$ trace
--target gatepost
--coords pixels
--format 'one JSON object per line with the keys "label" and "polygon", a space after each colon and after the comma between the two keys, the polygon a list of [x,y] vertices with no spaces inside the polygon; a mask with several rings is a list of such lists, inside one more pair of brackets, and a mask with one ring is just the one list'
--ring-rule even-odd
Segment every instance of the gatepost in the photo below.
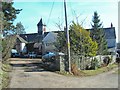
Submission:
{"label": "gatepost", "polygon": [[65,71],[65,57],[64,59],[65,55],[63,53],[59,53],[57,57],[56,64],[57,71],[58,70],[61,72]]}

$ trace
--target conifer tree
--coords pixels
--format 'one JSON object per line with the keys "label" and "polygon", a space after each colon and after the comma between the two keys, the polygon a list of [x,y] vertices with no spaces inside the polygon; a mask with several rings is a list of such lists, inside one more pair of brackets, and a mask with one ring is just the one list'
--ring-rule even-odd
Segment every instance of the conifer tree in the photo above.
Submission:
{"label": "conifer tree", "polygon": [[25,29],[21,22],[18,22],[16,25],[14,32],[16,34],[25,34],[25,32],[26,34]]}
{"label": "conifer tree", "polygon": [[3,62],[6,62],[10,56],[11,52],[11,50],[13,47],[16,41],[16,36],[15,35],[11,36],[7,36],[11,34],[10,33],[14,31],[15,27],[13,24],[14,20],[17,18],[17,14],[19,14],[22,9],[17,9],[14,7],[13,6],[13,2],[1,2],[2,8],[2,15],[3,13],[2,18],[2,33],[5,38],[2,38],[2,58]]}
{"label": "conifer tree", "polygon": [[97,54],[99,55],[103,55],[107,54],[107,42],[105,38],[105,34],[101,21],[100,23],[100,19],[97,12],[94,12],[94,15],[92,21],[92,25],[91,23],[92,27],[91,34],[92,39],[98,43],[98,49]]}
{"label": "conifer tree", "polygon": [[3,30],[2,31],[5,36],[10,33],[11,33],[12,30],[12,33],[15,28],[15,26],[13,24],[14,20],[17,18],[17,14],[19,14],[22,9],[15,9],[17,8],[13,7],[13,3],[15,2],[2,2],[2,11],[4,16],[3,17]]}
{"label": "conifer tree", "polygon": [[[90,36],[90,33],[86,30],[80,25],[73,22],[70,27],[69,30],[70,28],[69,32],[70,30],[69,34],[70,32],[70,41],[71,51],[78,55],[84,55],[85,57],[89,56],[92,57],[90,56],[95,56],[96,54],[97,49],[98,49],[96,41],[93,41]],[[65,50],[66,48],[66,40],[64,32],[60,32],[59,34],[58,32],[58,37],[57,41],[56,46],[59,51],[67,51]]]}
{"label": "conifer tree", "polygon": [[71,50],[72,50],[77,54],[82,55],[86,57],[91,56],[89,57],[94,56],[96,55],[97,48],[97,44],[96,41],[92,41],[91,36],[90,38],[90,33],[86,30],[80,25],[73,22],[73,23],[70,27],[70,36]]}

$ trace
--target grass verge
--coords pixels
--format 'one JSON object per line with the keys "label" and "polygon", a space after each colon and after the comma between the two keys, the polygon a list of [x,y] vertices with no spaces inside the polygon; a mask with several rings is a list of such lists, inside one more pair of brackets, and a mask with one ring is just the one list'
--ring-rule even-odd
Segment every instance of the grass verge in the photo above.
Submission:
{"label": "grass verge", "polygon": [[10,78],[9,73],[12,69],[12,67],[8,64],[10,63],[6,63],[2,64],[1,70],[2,68],[0,75],[0,76],[2,79],[1,87],[3,88],[7,88],[10,82]]}
{"label": "grass verge", "polygon": [[[118,67],[118,64],[111,64],[105,67],[99,68],[95,70],[79,70],[79,75],[77,75],[83,77],[88,76],[92,76],[97,75],[102,73],[107,72],[113,69]],[[67,72],[61,72],[57,71],[56,73],[67,76],[77,76],[72,74],[71,74]],[[120,71],[119,72],[120,74]]]}
{"label": "grass verge", "polygon": [[90,76],[97,75],[102,73],[107,72],[113,69],[118,67],[118,65],[116,64],[111,64],[105,67],[99,68],[95,70],[83,70],[83,71],[85,74],[85,76]]}
{"label": "grass verge", "polygon": [[117,69],[114,73],[118,74],[119,76],[120,74],[120,63],[118,66],[118,71]]}
{"label": "grass verge", "polygon": [[3,70],[2,77],[2,88],[7,88],[9,84],[10,80],[9,73],[8,72],[4,72]]}
{"label": "grass verge", "polygon": [[61,71],[63,72],[57,71],[55,73],[66,76],[74,76],[74,75],[66,71]]}

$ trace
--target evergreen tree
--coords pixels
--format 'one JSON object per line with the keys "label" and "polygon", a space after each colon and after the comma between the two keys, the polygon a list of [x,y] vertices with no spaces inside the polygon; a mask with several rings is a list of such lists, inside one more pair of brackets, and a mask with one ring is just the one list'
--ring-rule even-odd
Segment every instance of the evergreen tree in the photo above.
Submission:
{"label": "evergreen tree", "polygon": [[[3,12],[2,11],[0,11],[0,55],[2,50],[2,45],[1,44],[2,43],[2,32],[1,32],[3,27],[2,17],[3,18]],[[1,8],[1,6],[0,7]],[[1,5],[1,4],[0,4]]]}
{"label": "evergreen tree", "polygon": [[[86,57],[89,56],[95,56],[97,51],[97,45],[96,41],[92,41],[91,36],[90,38],[90,33],[88,31],[81,27],[81,25],[77,24],[76,25],[73,21],[73,23],[70,27],[70,33],[69,31],[70,35],[70,44],[71,52],[73,52],[77,54],[78,55],[82,55]],[[64,32],[60,32],[58,35],[58,37],[57,41],[56,46],[59,51],[64,51],[65,54],[66,50],[66,40]]]}
{"label": "evergreen tree", "polygon": [[10,33],[12,33],[15,27],[13,24],[13,21],[17,18],[17,14],[19,14],[22,9],[15,9],[13,6],[13,2],[2,2],[2,11],[4,15],[3,18],[3,30],[2,31],[5,37],[7,35]]}
{"label": "evergreen tree", "polygon": [[17,9],[13,7],[13,2],[2,2],[2,14],[3,12],[2,19],[2,26],[3,26],[2,30],[2,34],[5,35],[5,38],[2,39],[2,56],[3,62],[6,62],[10,56],[11,52],[11,50],[13,47],[16,41],[16,36],[15,35],[9,36],[8,37],[9,33],[13,33],[13,32],[15,28],[15,26],[13,24],[14,20],[17,18],[17,14],[19,14],[22,9]]}
{"label": "evergreen tree", "polygon": [[71,50],[75,52],[76,54],[81,55],[86,57],[91,56],[89,57],[94,56],[96,55],[97,48],[97,44],[96,41],[92,41],[91,36],[90,38],[90,33],[82,27],[80,27],[82,26],[77,23],[76,25],[73,21],[73,23],[70,27],[70,36]]}
{"label": "evergreen tree", "polygon": [[17,22],[14,33],[17,34],[25,34],[25,32],[26,34],[25,29],[21,22],[19,22],[18,24]]}
{"label": "evergreen tree", "polygon": [[101,22],[100,21],[99,17],[97,12],[94,12],[94,15],[92,21],[94,23],[90,24],[92,25],[91,35],[92,39],[98,43],[98,49],[97,54],[99,55],[103,55],[107,54],[107,42],[105,38],[105,33]]}
{"label": "evergreen tree", "polygon": [[[82,27],[77,22],[77,24],[73,22],[69,29],[70,44],[71,56],[71,64],[77,64],[75,65],[80,66],[80,60],[85,62],[89,56],[90,57],[96,56],[98,47],[97,42],[92,40],[91,36],[90,38],[90,33]],[[67,47],[65,34],[64,32],[60,32],[59,34],[58,32],[58,40],[57,38],[56,48],[61,52],[65,52],[63,53],[68,54],[66,53],[67,49],[66,51]],[[67,60],[66,58],[66,62],[67,64]],[[84,67],[85,69],[85,66]]]}

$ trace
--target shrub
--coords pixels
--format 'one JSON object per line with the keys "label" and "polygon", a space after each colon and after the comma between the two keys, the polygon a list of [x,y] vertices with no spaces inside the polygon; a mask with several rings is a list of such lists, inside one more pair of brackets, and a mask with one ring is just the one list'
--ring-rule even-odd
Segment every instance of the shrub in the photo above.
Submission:
{"label": "shrub", "polygon": [[95,57],[91,62],[91,68],[90,66],[89,70],[95,70],[98,66],[98,61]]}
{"label": "shrub", "polygon": [[103,62],[103,64],[107,66],[111,61],[110,57],[109,56],[105,56],[107,57],[104,57]]}
{"label": "shrub", "polygon": [[117,57],[116,59],[116,63],[120,63],[120,57]]}
{"label": "shrub", "polygon": [[77,64],[72,64],[71,67],[71,73],[72,71],[73,75],[78,76],[80,75],[79,71],[76,65]]}

